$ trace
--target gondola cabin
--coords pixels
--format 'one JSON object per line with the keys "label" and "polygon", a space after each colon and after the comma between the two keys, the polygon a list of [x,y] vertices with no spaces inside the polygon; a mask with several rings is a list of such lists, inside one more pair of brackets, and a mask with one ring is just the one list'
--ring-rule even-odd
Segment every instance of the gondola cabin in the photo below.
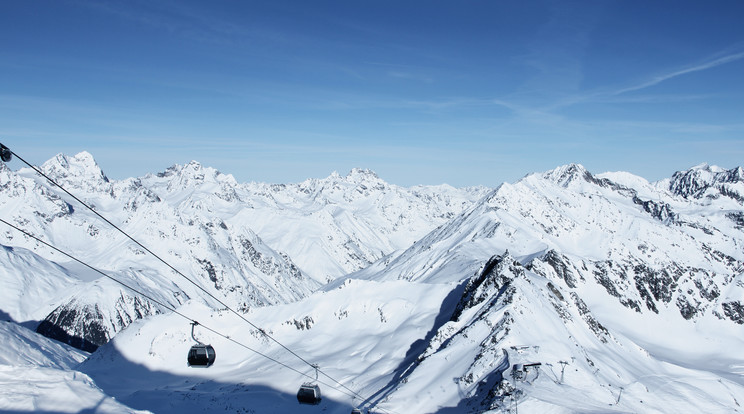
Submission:
{"label": "gondola cabin", "polygon": [[351,414],[363,414],[363,411],[360,409],[354,408],[356,409],[352,409]]}
{"label": "gondola cabin", "polygon": [[321,393],[318,384],[306,383],[299,388],[297,395],[298,402],[301,404],[309,404],[316,405],[321,402]]}
{"label": "gondola cabin", "polygon": [[215,361],[216,355],[214,348],[210,345],[206,345],[198,344],[200,345],[195,345],[190,348],[187,359],[189,366],[196,367],[208,367],[212,365]]}

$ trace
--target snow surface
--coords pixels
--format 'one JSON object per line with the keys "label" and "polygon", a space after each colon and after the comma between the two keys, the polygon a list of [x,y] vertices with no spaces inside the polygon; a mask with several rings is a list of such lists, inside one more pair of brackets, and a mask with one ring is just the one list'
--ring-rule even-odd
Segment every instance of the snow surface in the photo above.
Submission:
{"label": "snow surface", "polygon": [[[176,412],[312,412],[347,413],[356,405],[375,412],[402,413],[497,412],[555,413],[594,412],[743,412],[744,392],[744,200],[742,169],[726,170],[702,164],[655,184],[623,172],[593,175],[575,163],[488,190],[441,187],[398,188],[364,169],[290,185],[246,184],[194,162],[155,175],[115,182],[108,180],[88,153],[57,157],[42,167],[81,193],[85,199],[236,309],[240,314],[307,361],[320,365],[323,400],[319,406],[299,406],[294,395],[301,383],[314,380],[314,370],[256,329],[159,265],[151,257],[24,170],[15,173],[0,165],[3,186],[0,208],[2,216],[69,250],[178,310],[181,315],[160,309],[142,314],[143,304],[116,284],[81,269],[10,230],[2,232],[5,249],[0,268],[15,278],[0,307],[14,321],[34,321],[53,303],[77,316],[80,326],[96,314],[112,338],[90,356],[55,343],[11,323],[2,323],[0,333],[13,352],[3,361],[0,400],[11,411]],[[196,339],[214,346],[218,358],[208,369],[187,367],[186,355],[193,342],[188,318],[198,320]],[[17,296],[38,295],[37,308]],[[521,375],[511,375],[518,366],[529,366]],[[29,285],[26,274],[41,275]]]}
{"label": "snow surface", "polygon": [[0,317],[20,323],[38,321],[44,318],[58,303],[61,295],[77,286],[79,282],[63,268],[40,257],[29,250],[0,245],[0,261],[3,265],[0,269]]}
{"label": "snow surface", "polygon": [[87,354],[70,347],[48,339],[27,329],[9,322],[0,322],[0,335],[3,351],[0,355],[0,411],[5,412],[72,413],[88,412],[103,413],[143,413],[143,411],[133,410],[118,402],[99,388],[89,376],[75,369],[79,363],[86,359]]}
{"label": "snow surface", "polygon": [[[216,363],[207,369],[187,367],[186,354],[193,343],[187,321],[173,314],[155,316],[133,324],[85,361],[80,368],[108,393],[129,406],[161,412],[234,412],[281,413],[298,410],[295,394],[302,383],[315,378],[313,370],[231,314],[214,312],[200,304],[191,302],[181,307],[178,312],[197,318],[202,325],[226,334],[232,339],[296,369],[298,373],[283,367],[237,344],[197,327],[196,335],[200,342],[212,344],[216,351]],[[399,376],[407,357],[413,354],[412,338],[423,339],[429,331],[451,286],[412,284],[403,281],[393,282],[349,281],[337,289],[316,294],[295,303],[255,309],[245,315],[285,345],[321,367],[323,371],[365,397],[371,396]],[[343,388],[321,375],[324,400],[317,409],[299,408],[302,412],[320,411],[347,414],[355,403]]]}

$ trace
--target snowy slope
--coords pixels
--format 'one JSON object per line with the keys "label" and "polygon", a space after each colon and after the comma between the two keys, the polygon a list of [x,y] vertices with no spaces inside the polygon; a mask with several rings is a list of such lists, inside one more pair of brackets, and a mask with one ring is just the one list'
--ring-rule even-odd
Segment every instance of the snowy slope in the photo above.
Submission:
{"label": "snowy slope", "polygon": [[[264,413],[311,412],[348,413],[352,406],[363,402],[359,399],[353,399],[345,389],[321,375],[323,399],[320,407],[298,407],[295,395],[301,383],[314,379],[314,370],[231,314],[213,312],[198,303],[188,303],[178,310],[198,320],[204,327],[196,327],[196,339],[214,346],[217,354],[215,364],[207,369],[186,366],[186,355],[192,343],[188,322],[177,315],[158,315],[133,324],[100,349],[81,365],[80,369],[92,377],[108,394],[133,407],[160,412],[247,412]],[[320,292],[300,301],[284,305],[252,309],[246,316],[282,343],[311,362],[318,364],[323,371],[365,397],[370,397],[388,384],[395,384],[412,356],[429,332],[452,286],[416,284],[396,282],[349,281],[332,291]],[[227,334],[231,339],[293,368],[289,369],[213,333],[210,329]],[[422,340],[412,345],[412,338]]]}
{"label": "snowy slope", "polygon": [[[480,412],[488,410],[508,412],[516,407],[522,412],[561,413],[584,412],[737,412],[744,397],[744,382],[741,377],[744,360],[738,351],[743,345],[742,329],[738,325],[710,316],[698,325],[688,325],[677,315],[648,315],[640,318],[617,302],[605,304],[605,308],[594,312],[582,298],[589,294],[571,290],[558,278],[547,278],[529,271],[507,254],[493,258],[468,284],[451,320],[439,329],[410,376],[387,400],[388,405],[418,412]],[[517,363],[526,366],[537,363],[541,366],[528,368],[515,378],[512,370]]]}
{"label": "snowy slope", "polygon": [[0,322],[0,342],[4,348],[0,358],[0,411],[5,412],[73,413],[80,412],[115,413],[135,413],[143,411],[133,410],[118,402],[99,389],[90,377],[76,370],[77,365],[85,359],[87,354],[43,337],[27,329],[12,323]]}
{"label": "snowy slope", "polygon": [[[403,188],[385,183],[369,170],[354,170],[346,177],[335,175],[294,185],[238,184],[233,177],[193,162],[174,166],[161,173],[118,181],[109,180],[88,152],[71,156],[59,155],[40,166],[41,170],[188,277],[196,286],[167,267],[59,189],[54,187],[28,167],[13,173],[6,165],[0,166],[0,214],[4,219],[47,241],[100,270],[138,288],[172,307],[191,297],[219,307],[202,289],[242,312],[252,307],[291,302],[307,296],[324,282],[361,268],[374,260],[400,249],[469,206],[485,189],[476,188],[459,190],[448,186]],[[72,276],[90,282],[79,286],[80,292],[56,298],[57,306],[41,325],[40,332],[90,350],[105,342],[133,320],[157,312],[157,307],[106,281],[90,283],[100,276],[8,227],[2,231],[2,240],[8,245],[28,248],[50,261],[66,267]],[[16,315],[17,304],[4,312]]]}
{"label": "snowy slope", "polygon": [[[314,371],[232,313],[214,310],[207,300],[143,264],[146,258],[122,259],[128,266],[119,268],[113,256],[99,262],[145,288],[151,279],[154,290],[186,316],[200,321],[196,338],[215,347],[218,361],[208,369],[189,368],[184,361],[192,341],[188,321],[173,313],[153,311],[133,320],[79,367],[104,393],[131,407],[159,412],[348,412],[355,405],[378,412],[508,412],[549,413],[598,412],[740,412],[744,397],[744,343],[744,207],[741,169],[725,170],[703,164],[655,184],[623,172],[594,175],[575,163],[504,184],[469,204],[471,195],[443,197],[450,189],[421,189],[410,199],[370,173],[359,169],[346,176],[282,186],[252,184],[234,187],[228,177],[193,163],[139,180],[140,191],[149,191],[131,211],[150,211],[147,203],[159,205],[162,221],[133,213],[121,223],[147,222],[138,230],[150,237],[163,230],[162,252],[175,251],[175,242],[159,223],[178,213],[195,221],[170,223],[179,233],[201,224],[212,239],[194,235],[188,251],[195,255],[206,239],[213,255],[201,269],[216,276],[241,254],[266,277],[279,261],[250,260],[280,251],[304,274],[304,265],[318,272],[311,278],[336,279],[315,292],[242,308],[246,318],[363,397],[351,399],[346,390],[321,374],[324,400],[319,407],[298,406],[294,394]],[[179,298],[165,296],[160,286],[171,282],[184,292]],[[240,242],[240,226],[256,235],[248,240],[260,256]],[[322,232],[318,240],[291,229],[293,225]],[[96,295],[72,295],[68,299],[97,303]],[[342,277],[328,276],[347,267],[355,271]],[[423,236],[405,243],[405,236],[419,231]],[[239,199],[247,208],[237,209],[229,200]],[[338,254],[339,239],[351,248]],[[42,201],[61,208],[65,207],[50,197]],[[217,277],[214,292],[227,279]]]}
{"label": "snowy slope", "polygon": [[70,275],[65,269],[42,258],[31,251],[21,248],[14,248],[0,245],[0,302],[0,316],[4,319],[12,320],[19,323],[37,321],[43,319],[56,305],[67,290],[73,289],[81,282]]}
{"label": "snowy slope", "polygon": [[[701,326],[690,326],[678,315],[675,323],[667,327],[668,314],[633,319],[634,312],[615,302],[612,309],[614,317],[592,312],[579,295],[564,285],[559,277],[547,278],[530,271],[507,254],[492,258],[463,285],[388,281],[378,282],[349,279],[337,287],[291,304],[253,309],[247,318],[268,330],[276,338],[366,398],[354,400],[321,376],[324,401],[319,408],[298,406],[293,395],[306,378],[210,332],[197,329],[197,338],[216,347],[217,363],[208,369],[187,368],[184,357],[191,343],[187,322],[176,315],[161,315],[134,324],[96,352],[80,367],[108,393],[129,406],[161,412],[348,412],[352,406],[372,407],[377,412],[506,412],[517,404],[522,412],[713,412],[735,412],[744,395],[741,376],[744,360],[737,351],[743,345],[741,331],[736,324],[709,316]],[[188,304],[179,310],[201,323],[312,377],[312,370],[229,314],[212,313],[201,305]],[[634,327],[640,337],[653,338],[649,333],[662,328],[666,336],[655,339],[669,348],[636,342],[621,330]],[[520,381],[509,381],[513,364],[542,363],[542,367],[530,369]]]}
{"label": "snowy slope", "polygon": [[[309,179],[301,183],[275,185],[259,183],[250,183],[233,188],[231,195],[241,201],[231,212],[223,211],[226,224],[242,224],[254,230],[268,245],[289,255],[305,273],[323,283],[364,267],[383,256],[407,247],[416,240],[468,207],[485,192],[484,188],[455,189],[449,186],[421,186],[406,188],[386,183],[370,170],[354,169],[344,176],[334,173],[324,179]],[[213,195],[199,196],[200,204],[192,208],[181,202],[195,216],[216,211],[212,203],[205,205]],[[159,194],[163,194],[162,185],[154,185],[154,178],[150,177],[151,188]],[[172,168],[164,176],[171,174]]]}
{"label": "snowy slope", "polygon": [[[691,200],[672,191],[675,181],[653,185],[623,172],[595,177],[578,165],[568,165],[546,173],[530,175],[512,185],[505,184],[461,216],[428,235],[404,253],[352,275],[362,279],[407,280],[434,283],[468,280],[483,292],[479,301],[465,299],[463,310],[453,312],[453,320],[441,328],[409,378],[387,401],[391,404],[429,413],[450,407],[455,412],[486,409],[507,410],[510,405],[523,404],[532,412],[696,412],[703,408],[717,413],[737,410],[742,396],[742,308],[744,293],[742,281],[742,232],[733,218],[742,212],[742,202],[729,191]],[[558,379],[518,382],[519,394],[500,380],[511,372],[500,372],[509,357],[509,364],[539,362],[560,368],[560,361],[572,363],[573,384],[557,383]],[[621,386],[625,391],[624,404],[610,405],[620,394]],[[500,269],[488,271],[491,260],[502,264]]]}
{"label": "snowy slope", "polygon": [[[684,308],[686,303],[704,305],[719,298],[719,293],[731,285],[734,277],[741,272],[744,255],[741,246],[742,231],[730,217],[743,210],[741,202],[728,198],[691,202],[649,185],[637,190],[604,178],[594,177],[579,165],[569,165],[546,173],[529,175],[515,184],[503,184],[467,211],[423,238],[402,254],[387,258],[353,275],[360,278],[389,278],[419,281],[457,282],[474,273],[491,255],[508,250],[523,263],[561,256],[577,262],[573,265],[584,273],[578,278],[606,284],[609,291],[617,290],[634,307],[654,308],[659,301],[667,304],[671,301]],[[627,276],[644,277],[637,286]],[[666,278],[675,282],[664,285]],[[606,277],[610,273],[617,277]]]}

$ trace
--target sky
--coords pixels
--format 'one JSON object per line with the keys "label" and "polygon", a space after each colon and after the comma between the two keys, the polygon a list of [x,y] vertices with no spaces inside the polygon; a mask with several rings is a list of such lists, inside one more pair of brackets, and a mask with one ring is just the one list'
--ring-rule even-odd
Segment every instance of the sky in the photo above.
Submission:
{"label": "sky", "polygon": [[245,182],[293,183],[357,167],[371,169],[388,182],[400,185],[436,184],[493,186],[569,163],[580,163],[593,173],[624,170],[654,181],[703,162],[731,169],[744,164],[744,1],[548,0],[451,1],[367,0],[310,1],[192,0],[7,0],[0,2],[0,141],[28,161],[38,165],[60,153],[90,152],[110,179],[136,177],[195,160]]}

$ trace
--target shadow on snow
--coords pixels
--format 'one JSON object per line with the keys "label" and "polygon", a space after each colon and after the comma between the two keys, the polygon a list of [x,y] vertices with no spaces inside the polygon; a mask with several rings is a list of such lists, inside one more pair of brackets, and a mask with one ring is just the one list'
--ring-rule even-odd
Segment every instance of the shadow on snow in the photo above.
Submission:
{"label": "shadow on snow", "polygon": [[[200,376],[183,376],[161,371],[153,371],[142,365],[129,361],[111,345],[100,348],[106,353],[95,353],[87,360],[78,366],[78,370],[89,375],[106,394],[133,409],[151,411],[155,413],[177,413],[181,414],[196,413],[285,413],[289,412],[308,413],[314,412],[349,414],[352,408],[348,403],[343,403],[324,397],[319,405],[302,405],[297,402],[296,394],[291,394],[263,385],[220,382],[219,378],[211,378]],[[192,368],[199,371],[203,375],[205,368]],[[216,372],[215,377],[220,375]]]}
{"label": "shadow on snow", "polygon": [[420,362],[418,359],[426,350],[429,344],[441,327],[450,320],[457,305],[463,293],[467,281],[464,281],[452,290],[443,301],[438,314],[431,329],[427,333],[423,339],[420,339],[411,344],[403,360],[394,371],[393,376],[387,384],[368,398],[362,405],[366,407],[374,407],[378,404],[383,401],[396,389],[399,384],[410,376]]}

